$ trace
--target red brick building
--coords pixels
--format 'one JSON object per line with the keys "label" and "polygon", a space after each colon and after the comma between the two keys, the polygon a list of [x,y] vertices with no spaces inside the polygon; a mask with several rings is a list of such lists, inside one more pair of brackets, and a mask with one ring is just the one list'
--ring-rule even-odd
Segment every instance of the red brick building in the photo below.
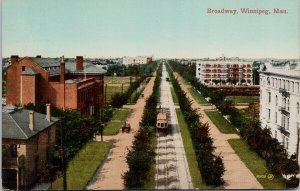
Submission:
{"label": "red brick building", "polygon": [[106,71],[90,63],[84,61],[82,56],[77,56],[75,60],[60,58],[41,58],[41,56],[33,57],[26,57],[19,59],[19,56],[11,56],[11,63],[7,70],[7,104],[20,105],[24,105],[30,103],[36,104],[49,103],[58,108],[65,109],[74,109],[78,110],[85,115],[90,115],[97,109],[103,106],[104,102],[104,80],[103,76]]}
{"label": "red brick building", "polygon": [[196,63],[196,76],[201,83],[207,85],[218,85],[213,82],[217,80],[219,82],[223,81],[227,84],[231,84],[231,82],[235,82],[239,84],[243,84],[244,83],[250,85],[254,84],[253,83],[252,70],[252,62],[242,61],[228,61],[224,60],[226,61],[201,61]]}

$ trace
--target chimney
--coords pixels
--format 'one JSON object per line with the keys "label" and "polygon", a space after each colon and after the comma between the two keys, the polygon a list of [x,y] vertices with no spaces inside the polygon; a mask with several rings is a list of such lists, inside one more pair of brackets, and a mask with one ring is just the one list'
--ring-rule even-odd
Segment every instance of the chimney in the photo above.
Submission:
{"label": "chimney", "polygon": [[12,55],[11,58],[11,64],[14,64],[18,62],[19,58],[19,56],[17,55]]}
{"label": "chimney", "polygon": [[37,55],[36,58],[41,58],[41,55]]}
{"label": "chimney", "polygon": [[60,83],[64,83],[65,81],[65,69],[64,56],[61,57],[60,66],[60,71],[61,69],[60,78]]}
{"label": "chimney", "polygon": [[34,130],[34,111],[30,110],[29,113],[29,127],[33,132]]}
{"label": "chimney", "polygon": [[51,108],[50,104],[46,104],[46,118],[49,123],[51,120]]}
{"label": "chimney", "polygon": [[83,69],[83,56],[76,56],[76,70],[82,71]]}

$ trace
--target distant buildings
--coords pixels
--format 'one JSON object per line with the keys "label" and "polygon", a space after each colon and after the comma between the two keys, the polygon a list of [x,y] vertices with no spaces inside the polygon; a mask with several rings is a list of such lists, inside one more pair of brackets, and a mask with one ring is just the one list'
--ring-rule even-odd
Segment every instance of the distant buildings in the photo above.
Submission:
{"label": "distant buildings", "polygon": [[252,62],[243,61],[225,60],[209,60],[205,61],[197,61],[196,64],[196,76],[201,83],[207,85],[216,85],[222,82],[222,84],[232,84],[230,83],[245,84],[251,85],[253,84],[252,73]]}
{"label": "distant buildings", "polygon": [[148,64],[152,63],[152,57],[140,56],[132,57],[128,57],[124,56],[123,59],[123,65],[139,64]]}
{"label": "distant buildings", "polygon": [[75,61],[55,58],[42,58],[41,56],[33,57],[26,57],[19,59],[19,56],[11,56],[11,65],[8,66],[7,71],[7,91],[6,98],[7,104],[19,105],[23,105],[31,103],[35,104],[50,103],[57,108],[66,109],[72,109],[79,110],[84,115],[91,115],[97,109],[103,106],[104,102],[104,85],[103,76],[107,71],[90,63],[85,63],[82,56],[77,56]]}
{"label": "distant buildings", "polygon": [[45,115],[24,109],[3,108],[2,113],[2,181],[4,188],[19,190],[25,188],[29,188],[33,186],[43,174],[47,167],[46,165],[49,151],[55,144],[56,128],[60,119],[51,116],[50,105],[49,103],[47,106],[47,114]]}
{"label": "distant buildings", "polygon": [[283,63],[269,63],[261,65],[260,71],[260,120],[262,128],[268,128],[271,130],[272,136],[278,140],[282,144],[289,154],[297,153],[299,157],[299,130],[300,116],[299,112],[300,94],[299,86],[300,82],[300,67],[299,63],[288,63],[281,64]]}

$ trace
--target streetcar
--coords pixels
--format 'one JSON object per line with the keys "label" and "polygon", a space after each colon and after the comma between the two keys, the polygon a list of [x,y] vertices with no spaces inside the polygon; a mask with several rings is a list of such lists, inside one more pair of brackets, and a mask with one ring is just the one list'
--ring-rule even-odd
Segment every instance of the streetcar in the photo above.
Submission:
{"label": "streetcar", "polygon": [[157,120],[156,127],[157,129],[162,131],[167,132],[168,126],[168,119],[169,121],[168,113],[166,112],[160,111],[157,116]]}

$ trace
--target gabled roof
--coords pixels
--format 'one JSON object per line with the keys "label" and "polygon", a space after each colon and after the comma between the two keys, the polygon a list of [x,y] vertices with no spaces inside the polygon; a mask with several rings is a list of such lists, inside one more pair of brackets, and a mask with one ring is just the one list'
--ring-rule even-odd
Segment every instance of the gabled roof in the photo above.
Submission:
{"label": "gabled roof", "polygon": [[35,112],[34,115],[34,130],[32,131],[29,127],[29,110],[23,109],[19,109],[21,110],[7,111],[2,111],[2,138],[15,139],[19,139],[26,140],[37,134],[58,122],[59,120],[58,118],[52,117],[50,122],[46,120],[46,115],[39,113]]}

